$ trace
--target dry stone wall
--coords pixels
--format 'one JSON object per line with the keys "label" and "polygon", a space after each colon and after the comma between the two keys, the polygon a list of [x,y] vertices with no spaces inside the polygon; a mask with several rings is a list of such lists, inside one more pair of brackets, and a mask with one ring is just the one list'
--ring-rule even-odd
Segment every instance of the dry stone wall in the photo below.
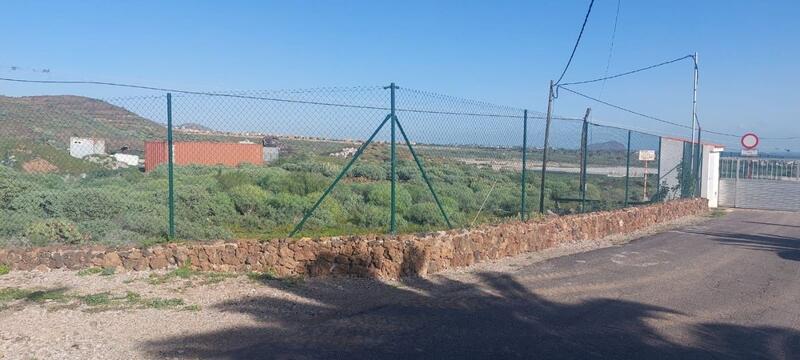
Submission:
{"label": "dry stone wall", "polygon": [[320,238],[278,239],[269,241],[241,240],[233,242],[203,243],[171,243],[143,249],[135,248],[115,249],[99,247],[56,247],[0,249],[0,262],[16,270],[79,269],[91,267],[116,268],[120,270],[134,270],[165,269],[186,264],[198,270],[215,271],[273,271],[280,275],[300,275],[315,276],[340,275],[374,277],[390,279],[406,276],[424,275],[455,267],[469,266],[476,263],[550,248],[563,243],[586,241],[635,231],[657,224],[708,211],[706,199],[689,199],[625,209],[564,216],[553,216],[533,221],[481,226],[477,228],[395,236],[381,235],[365,235]]}

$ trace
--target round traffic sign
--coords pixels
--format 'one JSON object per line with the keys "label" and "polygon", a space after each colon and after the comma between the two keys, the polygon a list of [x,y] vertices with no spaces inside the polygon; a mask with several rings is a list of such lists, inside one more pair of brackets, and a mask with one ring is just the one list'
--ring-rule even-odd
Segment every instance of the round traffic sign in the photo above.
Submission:
{"label": "round traffic sign", "polygon": [[759,143],[759,139],[757,135],[751,132],[745,134],[741,137],[740,142],[743,148],[747,150],[755,149],[758,145]]}

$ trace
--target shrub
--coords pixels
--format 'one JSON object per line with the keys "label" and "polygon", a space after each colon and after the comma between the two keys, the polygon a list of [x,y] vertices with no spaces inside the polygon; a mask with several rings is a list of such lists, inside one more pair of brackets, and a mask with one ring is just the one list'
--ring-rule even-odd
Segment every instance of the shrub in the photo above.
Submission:
{"label": "shrub", "polygon": [[142,244],[147,241],[147,237],[139,233],[123,229],[112,229],[104,234],[104,235],[96,241],[107,246],[122,246],[132,244]]}
{"label": "shrub", "polygon": [[410,209],[406,213],[406,218],[411,222],[420,225],[443,225],[445,223],[440,211],[435,203],[431,202],[424,202],[412,205]]}
{"label": "shrub", "polygon": [[160,216],[150,213],[132,213],[121,219],[120,224],[121,229],[137,233],[148,237],[167,238],[168,220],[166,216]]}
{"label": "shrub", "polygon": [[[366,192],[366,200],[368,204],[385,207],[390,206],[391,200],[391,186],[388,182],[379,184],[371,185]],[[398,209],[407,209],[411,206],[412,200],[411,196],[408,191],[401,187],[396,188],[396,200]]]}
{"label": "shrub", "polygon": [[95,241],[102,239],[105,235],[111,231],[118,230],[121,226],[116,222],[108,220],[87,220],[89,221],[84,221],[77,224],[79,230],[84,236],[86,238],[90,240]]}
{"label": "shrub", "polygon": [[367,228],[386,227],[389,225],[390,217],[389,213],[387,209],[372,205],[365,205],[358,209],[353,215],[353,220],[356,225]]}
{"label": "shrub", "polygon": [[215,177],[220,186],[225,192],[236,187],[246,185],[251,185],[255,184],[253,178],[249,175],[243,172],[239,171],[232,171],[219,174]]}
{"label": "shrub", "polygon": [[24,236],[28,238],[31,244],[37,246],[41,246],[53,243],[66,244],[77,244],[81,242],[83,238],[78,230],[76,225],[64,219],[47,219],[49,220],[38,221],[30,225],[26,230]]}
{"label": "shrub", "polygon": [[245,185],[239,185],[233,188],[229,191],[229,195],[240,214],[247,215],[255,213],[260,209],[266,207],[269,196],[266,191],[255,185],[247,184]]}
{"label": "shrub", "polygon": [[211,222],[212,223],[222,223],[231,219],[236,215],[235,206],[226,193],[210,193],[206,188],[196,185],[182,187],[176,190],[176,213],[181,220]]}
{"label": "shrub", "polygon": [[24,180],[17,176],[15,172],[0,165],[0,192],[0,208],[6,207],[6,205],[11,203],[16,198],[21,195],[34,190],[37,188],[36,184]]}
{"label": "shrub", "polygon": [[350,176],[355,177],[359,177],[377,181],[378,180],[385,180],[389,179],[389,174],[387,170],[383,167],[379,165],[372,162],[359,162],[352,167],[350,171]]}

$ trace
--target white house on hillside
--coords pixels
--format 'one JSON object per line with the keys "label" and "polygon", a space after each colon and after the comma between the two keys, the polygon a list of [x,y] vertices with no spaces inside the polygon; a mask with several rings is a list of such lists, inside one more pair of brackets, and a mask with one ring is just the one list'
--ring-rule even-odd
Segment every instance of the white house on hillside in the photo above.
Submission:
{"label": "white house on hillside", "polygon": [[104,139],[91,138],[71,137],[70,140],[70,146],[69,151],[71,156],[80,159],[85,157],[85,156],[97,154],[106,154],[106,145]]}

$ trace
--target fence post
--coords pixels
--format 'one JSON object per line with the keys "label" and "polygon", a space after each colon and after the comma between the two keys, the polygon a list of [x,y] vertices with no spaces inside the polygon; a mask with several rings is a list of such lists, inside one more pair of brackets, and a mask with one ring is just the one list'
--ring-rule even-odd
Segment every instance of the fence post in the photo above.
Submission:
{"label": "fence post", "polygon": [[662,153],[661,155],[662,149],[662,138],[660,135],[658,138],[657,165],[657,174],[656,189],[655,194],[658,194],[660,192],[661,176],[661,161]]}
{"label": "fence post", "polygon": [[703,149],[701,141],[701,128],[702,127],[698,126],[697,133],[697,151],[695,165],[696,186],[695,193],[695,197],[701,197],[701,186],[702,182],[701,175],[701,169],[702,155]]}
{"label": "fence post", "polygon": [[586,190],[587,185],[588,141],[588,119],[592,108],[587,108],[583,121],[581,140],[581,155],[580,183],[581,205],[581,212],[585,212]]}
{"label": "fence post", "polygon": [[542,161],[542,168],[540,190],[539,212],[543,214],[544,210],[545,182],[547,162],[547,156],[549,144],[549,134],[552,118],[552,110],[554,95],[554,84],[552,80],[550,82],[548,102],[547,110],[546,123]]}
{"label": "fence post", "polygon": [[395,91],[396,87],[395,83],[390,83],[391,109],[391,145],[390,150],[391,172],[390,170],[391,184],[390,219],[390,233],[394,235],[396,232],[396,178],[397,180],[396,171],[396,122]]}
{"label": "fence post", "polygon": [[168,224],[169,228],[168,233],[168,237],[171,241],[175,238],[175,222],[174,187],[174,165],[173,142],[172,106],[172,98],[171,93],[167,93],[167,141],[168,163]]}
{"label": "fence post", "polygon": [[520,219],[525,222],[526,218],[526,175],[527,145],[527,133],[528,111],[524,109],[523,116],[523,131],[522,154],[522,162],[521,185],[521,206]]}
{"label": "fence post", "polygon": [[627,146],[626,167],[625,188],[625,192],[624,207],[628,207],[629,197],[629,191],[630,169],[631,147],[631,130],[628,130],[627,139]]}

